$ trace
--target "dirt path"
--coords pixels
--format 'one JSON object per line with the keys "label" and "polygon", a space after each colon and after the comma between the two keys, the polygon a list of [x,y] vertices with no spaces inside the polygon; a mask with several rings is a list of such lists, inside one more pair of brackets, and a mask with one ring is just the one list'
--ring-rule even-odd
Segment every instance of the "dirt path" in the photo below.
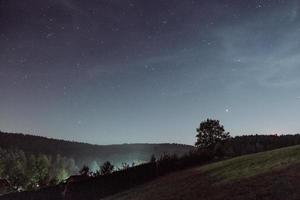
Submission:
{"label": "dirt path", "polygon": [[211,177],[202,174],[199,168],[195,168],[170,174],[141,186],[135,188],[110,197],[105,198],[105,200],[153,200],[214,200],[254,200],[258,199],[267,200],[300,200],[300,165],[295,165],[288,168],[250,178],[245,179],[231,183],[220,184],[216,184]]}

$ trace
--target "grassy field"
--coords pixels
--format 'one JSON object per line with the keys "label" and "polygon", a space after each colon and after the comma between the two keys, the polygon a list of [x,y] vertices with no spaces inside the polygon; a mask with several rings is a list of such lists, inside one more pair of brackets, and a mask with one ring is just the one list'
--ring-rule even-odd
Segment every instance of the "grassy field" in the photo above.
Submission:
{"label": "grassy field", "polygon": [[105,200],[112,200],[116,199],[121,200],[146,200],[150,199],[163,200],[182,200],[186,199],[191,200],[229,200],[246,199],[250,200],[259,199],[266,199],[270,200],[277,199],[300,199],[300,192],[297,186],[300,185],[300,145],[265,152],[238,157],[186,170],[175,172],[145,184],[124,192],[105,198]]}
{"label": "grassy field", "polygon": [[287,166],[300,162],[300,145],[288,147],[260,153],[252,154],[231,159],[214,163],[198,168],[204,173],[205,173],[221,182],[228,181],[233,181],[254,176],[271,171],[277,169],[281,169]]}

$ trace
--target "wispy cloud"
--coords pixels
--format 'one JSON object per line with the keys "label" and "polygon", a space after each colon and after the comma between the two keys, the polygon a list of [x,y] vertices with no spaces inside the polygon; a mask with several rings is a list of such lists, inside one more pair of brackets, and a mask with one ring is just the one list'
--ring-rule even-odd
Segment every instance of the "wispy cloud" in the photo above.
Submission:
{"label": "wispy cloud", "polygon": [[276,15],[270,14],[271,18],[263,18],[254,20],[250,18],[244,23],[231,27],[224,26],[220,28],[217,34],[221,41],[224,49],[223,56],[226,61],[230,64],[230,62],[238,68],[240,74],[243,79],[243,82],[257,82],[260,86],[267,87],[300,87],[300,43],[299,41],[300,29],[298,28],[300,24],[296,19],[298,19],[298,4],[291,4],[289,8],[291,12],[284,11],[276,13]]}

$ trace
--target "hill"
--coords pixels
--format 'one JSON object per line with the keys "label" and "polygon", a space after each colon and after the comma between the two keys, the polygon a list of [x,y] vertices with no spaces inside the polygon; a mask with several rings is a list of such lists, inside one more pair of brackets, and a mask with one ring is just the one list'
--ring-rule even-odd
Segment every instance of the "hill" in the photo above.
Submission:
{"label": "hill", "polygon": [[105,198],[103,200],[112,200],[116,199],[120,200],[149,199],[165,200],[170,199],[174,200],[185,199],[221,200],[226,199],[300,199],[300,193],[298,189],[300,182],[300,145],[288,147],[265,152],[242,156],[231,159],[210,164],[182,171],[178,171],[127,191]]}
{"label": "hill", "polygon": [[131,144],[109,145],[95,145],[78,142],[54,139],[38,136],[21,134],[0,132],[0,148],[5,149],[17,148],[29,154],[45,154],[54,157],[59,154],[61,156],[74,159],[77,166],[81,166],[84,164],[91,164],[96,161],[97,162],[112,161],[116,166],[126,161],[127,163],[148,161],[152,154],[158,156],[164,153],[174,153],[182,155],[195,147],[189,145],[175,144]]}

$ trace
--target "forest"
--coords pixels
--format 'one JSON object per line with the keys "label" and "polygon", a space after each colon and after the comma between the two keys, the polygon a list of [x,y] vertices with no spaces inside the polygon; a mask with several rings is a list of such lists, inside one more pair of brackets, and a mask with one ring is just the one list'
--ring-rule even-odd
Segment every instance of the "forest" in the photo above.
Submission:
{"label": "forest", "polygon": [[84,166],[88,167],[90,173],[95,173],[99,170],[101,165],[107,161],[112,162],[116,169],[140,164],[148,161],[152,154],[156,156],[166,153],[182,155],[194,148],[193,146],[176,144],[134,144],[112,145],[93,145],[85,143],[67,141],[47,138],[39,136],[0,132],[0,178],[9,182],[11,186],[8,190],[13,191],[35,190],[47,186],[53,186],[65,181],[69,176],[77,174]]}
{"label": "forest", "polygon": [[76,173],[76,167],[75,163],[73,159],[60,156],[59,154],[55,156],[48,156],[44,154],[30,154],[26,153],[22,150],[16,149],[4,149],[0,148],[0,177],[7,180],[10,183],[11,187],[10,189],[13,191],[32,190],[51,185],[56,185],[61,182],[67,179],[71,174]]}
{"label": "forest", "polygon": [[25,153],[38,155],[39,154],[44,154],[48,156],[56,157],[58,155],[68,158],[74,159],[75,163],[79,168],[85,165],[92,165],[96,163],[102,163],[108,160],[112,162],[116,165],[120,165],[124,162],[128,162],[130,163],[135,162],[137,163],[147,161],[152,154],[157,156],[165,152],[181,155],[194,148],[194,147],[190,145],[161,143],[163,144],[131,144],[109,145],[96,145],[78,142],[62,140],[18,133],[6,133],[0,131],[0,148],[7,149],[16,148],[24,151]]}

